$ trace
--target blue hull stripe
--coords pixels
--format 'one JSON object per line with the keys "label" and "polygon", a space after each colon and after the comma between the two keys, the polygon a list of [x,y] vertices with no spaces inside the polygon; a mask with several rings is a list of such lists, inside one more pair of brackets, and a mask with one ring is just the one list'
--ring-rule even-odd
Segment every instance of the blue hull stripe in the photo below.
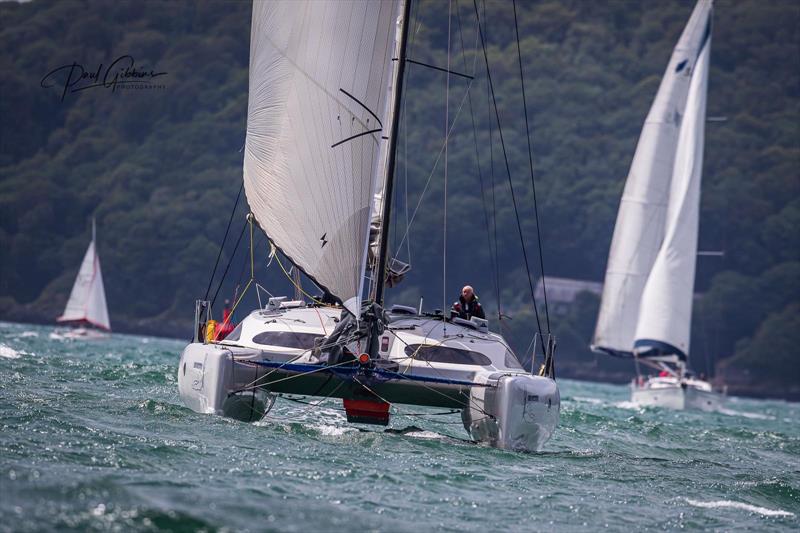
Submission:
{"label": "blue hull stripe", "polygon": [[248,363],[269,368],[277,368],[291,372],[306,373],[331,373],[343,379],[351,379],[356,376],[369,375],[389,380],[396,380],[466,386],[470,387],[475,386],[486,386],[486,385],[475,383],[468,381],[422,376],[416,376],[380,369],[363,369],[359,367],[327,367],[323,365],[319,365],[299,363],[285,363],[269,361],[241,361]]}

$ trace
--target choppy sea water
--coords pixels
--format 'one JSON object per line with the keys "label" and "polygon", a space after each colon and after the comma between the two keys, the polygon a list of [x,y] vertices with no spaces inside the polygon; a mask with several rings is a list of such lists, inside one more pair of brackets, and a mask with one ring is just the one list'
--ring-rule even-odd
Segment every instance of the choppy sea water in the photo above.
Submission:
{"label": "choppy sea water", "polygon": [[433,415],[442,410],[401,407],[405,414],[394,416],[390,428],[422,427],[404,434],[346,424],[339,401],[326,401],[319,409],[279,399],[266,421],[251,425],[191,412],[182,406],[177,393],[176,368],[183,342],[117,334],[99,342],[51,340],[53,328],[0,323],[0,531],[93,530],[191,531],[198,530],[285,531],[574,531],[662,529],[793,530],[800,528],[800,404],[732,398],[725,413],[676,412],[635,408],[626,387],[561,380],[562,422],[544,451],[538,454],[511,453],[468,442],[458,416]]}

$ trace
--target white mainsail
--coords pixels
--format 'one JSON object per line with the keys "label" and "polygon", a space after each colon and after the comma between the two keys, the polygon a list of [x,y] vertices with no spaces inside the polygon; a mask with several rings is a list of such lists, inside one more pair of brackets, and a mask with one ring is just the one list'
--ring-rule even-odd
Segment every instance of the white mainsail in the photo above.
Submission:
{"label": "white mainsail", "polygon": [[673,354],[684,360],[689,352],[691,320],[699,224],[699,214],[704,142],[709,61],[711,39],[708,35],[693,70],[686,109],[680,133],[674,168],[667,219],[667,231],[644,289],[641,300],[641,309],[636,330],[634,347],[637,353]]}
{"label": "white mainsail", "polygon": [[642,130],[623,193],[609,255],[599,316],[592,345],[598,349],[614,353],[632,353],[645,287],[667,231],[666,223],[680,134],[687,110],[687,95],[697,59],[708,37],[712,7],[712,0],[699,0],[673,52]]}
{"label": "white mainsail", "polygon": [[57,322],[75,322],[87,323],[102,329],[110,330],[110,321],[107,307],[99,258],[96,251],[93,228],[93,238],[86,251],[68,301],[62,316],[57,318]]}
{"label": "white mainsail", "polygon": [[396,36],[395,24],[400,14],[401,0],[359,1],[278,0],[254,3],[252,12],[248,117],[244,162],[244,181],[248,203],[260,226],[275,245],[318,284],[339,298],[352,313],[358,314],[364,278],[372,200],[382,175],[381,150],[389,135],[393,60]]}

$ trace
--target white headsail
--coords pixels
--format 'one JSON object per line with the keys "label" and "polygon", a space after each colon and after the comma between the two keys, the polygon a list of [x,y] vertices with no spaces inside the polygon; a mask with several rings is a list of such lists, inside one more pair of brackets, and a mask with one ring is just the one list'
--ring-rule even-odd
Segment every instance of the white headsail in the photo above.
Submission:
{"label": "white headsail", "polygon": [[253,3],[251,34],[249,104],[244,163],[244,178],[247,200],[257,221],[273,243],[319,285],[343,301],[346,307],[357,315],[360,304],[365,269],[371,206],[381,171],[381,148],[389,134],[393,64],[396,34],[395,27],[400,11],[400,0],[360,1],[275,0]]}
{"label": "white headsail", "polygon": [[686,110],[682,123],[672,179],[666,234],[644,289],[641,300],[641,309],[636,330],[635,351],[642,355],[673,354],[684,360],[689,352],[691,320],[699,224],[699,214],[704,142],[709,61],[711,39],[709,34],[693,67]]}
{"label": "white headsail", "polygon": [[675,167],[680,133],[687,109],[687,95],[697,59],[710,31],[712,0],[699,0],[673,52],[656,96],[642,130],[626,183],[618,214],[607,266],[601,306],[593,342],[595,348],[614,353],[632,353],[645,285],[666,234],[667,206],[670,201],[671,182]]}
{"label": "white headsail", "polygon": [[110,330],[110,321],[107,307],[99,258],[96,252],[93,229],[93,238],[86,251],[68,301],[62,316],[58,317],[57,322],[66,322],[87,323],[106,330]]}

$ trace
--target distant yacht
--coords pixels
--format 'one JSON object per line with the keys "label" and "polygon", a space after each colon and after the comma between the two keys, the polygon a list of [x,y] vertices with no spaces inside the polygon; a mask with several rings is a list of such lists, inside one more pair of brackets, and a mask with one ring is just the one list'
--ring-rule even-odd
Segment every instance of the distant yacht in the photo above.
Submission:
{"label": "distant yacht", "polygon": [[[616,356],[635,358],[637,377],[632,384],[632,399],[635,403],[676,409],[693,408],[716,410],[721,406],[724,396],[713,391],[709,383],[694,376],[688,368],[691,316],[696,263],[708,77],[713,4],[711,0],[699,0],[675,48],[642,130],[621,201],[608,261],[601,305],[592,347],[596,351]],[[639,373],[640,364],[654,368],[659,375],[646,378]]]}
{"label": "distant yacht", "polygon": [[92,239],[86,251],[68,301],[62,315],[56,319],[58,323],[70,325],[72,329],[52,334],[56,338],[66,338],[89,339],[106,337],[105,331],[111,331],[99,258],[96,249],[96,231],[94,218],[92,224]]}

